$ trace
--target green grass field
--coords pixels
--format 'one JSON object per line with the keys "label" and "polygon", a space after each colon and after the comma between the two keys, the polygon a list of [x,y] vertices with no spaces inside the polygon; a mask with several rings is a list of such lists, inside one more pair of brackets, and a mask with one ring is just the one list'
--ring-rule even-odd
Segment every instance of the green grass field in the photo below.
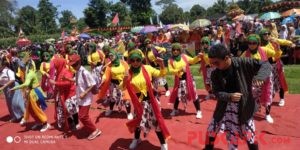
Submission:
{"label": "green grass field", "polygon": [[[294,94],[300,94],[300,65],[286,65],[284,69],[289,88],[289,93]],[[191,70],[194,77],[196,83],[197,89],[202,89],[204,88],[202,76],[199,72],[199,65],[193,65],[192,67],[191,65]],[[167,81],[170,87],[172,87],[174,84],[174,76],[170,74],[168,74],[167,77]]]}

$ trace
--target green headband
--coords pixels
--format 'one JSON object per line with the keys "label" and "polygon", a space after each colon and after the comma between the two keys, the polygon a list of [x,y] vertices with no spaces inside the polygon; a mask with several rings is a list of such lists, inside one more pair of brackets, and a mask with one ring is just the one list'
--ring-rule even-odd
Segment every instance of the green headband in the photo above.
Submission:
{"label": "green headband", "polygon": [[264,28],[260,30],[259,34],[262,35],[269,32],[269,30],[265,28]]}
{"label": "green headband", "polygon": [[110,50],[110,46],[106,45],[104,45],[102,49],[104,51],[109,51]]}
{"label": "green headband", "polygon": [[148,37],[147,39],[145,39],[144,43],[146,44],[151,43],[151,41]]}
{"label": "green headband", "polygon": [[143,54],[141,50],[137,49],[136,50],[132,50],[129,54],[129,59],[137,58],[142,59],[143,59]]}
{"label": "green headband", "polygon": [[48,52],[44,52],[43,55],[44,56],[50,57],[50,54]]}
{"label": "green headband", "polygon": [[135,47],[135,43],[131,42],[129,42],[127,46],[128,49],[134,49]]}
{"label": "green headband", "polygon": [[90,49],[94,51],[95,49],[96,51],[96,44],[94,43],[90,43],[89,46]]}
{"label": "green headband", "polygon": [[259,43],[260,41],[260,37],[259,36],[255,34],[252,34],[248,36],[247,40],[250,41],[256,42]]}
{"label": "green headband", "polygon": [[172,49],[180,49],[181,51],[182,47],[179,43],[175,43],[173,44],[172,45]]}
{"label": "green headband", "polygon": [[201,41],[202,42],[207,42],[208,44],[209,45],[210,45],[210,41],[211,42],[209,38],[209,37],[206,36],[202,38]]}

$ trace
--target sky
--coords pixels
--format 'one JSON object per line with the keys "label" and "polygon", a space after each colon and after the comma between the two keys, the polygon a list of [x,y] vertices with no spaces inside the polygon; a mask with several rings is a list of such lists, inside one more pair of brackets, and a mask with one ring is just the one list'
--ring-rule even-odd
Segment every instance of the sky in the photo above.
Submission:
{"label": "sky", "polygon": [[[90,0],[50,0],[53,4],[55,6],[58,8],[58,12],[60,12],[63,10],[69,10],[78,18],[80,18],[84,16],[83,11],[86,8],[89,1]],[[198,4],[205,8],[209,8],[208,7],[213,5],[217,0],[176,0],[176,4],[180,6],[185,11],[186,11],[190,10],[193,5]],[[37,8],[37,7],[39,0],[16,0],[17,2],[17,8],[21,8],[24,6],[29,5],[33,7]],[[158,14],[160,14],[162,10],[161,8],[155,5],[155,1],[158,1],[156,0],[151,0],[152,6]],[[118,0],[108,0],[106,1],[111,1],[114,3],[120,1]],[[230,0],[226,0],[228,1]]]}

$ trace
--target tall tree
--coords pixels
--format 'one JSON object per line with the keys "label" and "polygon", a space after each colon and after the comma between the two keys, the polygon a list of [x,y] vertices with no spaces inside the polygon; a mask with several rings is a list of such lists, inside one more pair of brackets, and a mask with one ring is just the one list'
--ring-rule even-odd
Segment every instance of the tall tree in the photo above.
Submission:
{"label": "tall tree", "polygon": [[239,1],[236,3],[240,6],[239,7],[245,11],[245,14],[250,14],[259,13],[261,12],[261,8],[265,6],[267,6],[273,3],[272,0],[263,0],[265,1],[257,0],[242,0],[244,1]]}
{"label": "tall tree", "polygon": [[219,17],[226,15],[226,10],[227,12],[228,5],[226,1],[227,0],[219,0],[212,5],[214,6],[212,6],[207,9],[207,14],[208,14],[210,15],[206,17],[210,18],[214,18]]}
{"label": "tall tree", "polygon": [[61,13],[62,17],[59,18],[60,27],[63,29],[71,30],[72,28],[73,21],[77,20],[76,19],[76,18],[71,11],[67,10],[63,10]]}
{"label": "tall tree", "polygon": [[53,4],[48,0],[40,0],[38,6],[38,22],[39,28],[41,33],[55,33],[57,30],[57,25],[55,20],[58,14],[57,12],[57,8],[53,6]]}
{"label": "tall tree", "polygon": [[191,21],[192,20],[194,20],[205,17],[206,16],[206,12],[205,8],[204,8],[198,4],[194,5],[190,10]]}
{"label": "tall tree", "polygon": [[79,20],[78,18],[77,25],[79,31],[83,31],[83,28],[84,30],[87,26],[87,24],[85,22],[85,18],[80,18]]}
{"label": "tall tree", "polygon": [[31,6],[28,5],[21,8],[18,12],[16,18],[16,29],[19,30],[21,28],[25,34],[26,35],[27,35],[38,32],[37,31],[37,25],[36,27],[37,21],[37,10]]}
{"label": "tall tree", "polygon": [[162,23],[167,24],[179,23],[183,21],[184,21],[184,17],[183,15],[184,13],[182,8],[181,8],[176,4],[172,4],[168,6],[162,11],[161,15],[160,13],[160,18],[162,22]]}
{"label": "tall tree", "polygon": [[111,16],[110,20],[112,20],[112,19],[118,12],[119,20],[120,20],[119,25],[124,26],[128,26],[132,25],[131,20],[129,9],[126,7],[125,3],[121,2],[117,2],[117,3],[111,5],[110,12],[111,10]]}
{"label": "tall tree", "polygon": [[16,5],[16,1],[14,0],[0,0],[0,37],[6,37],[15,35],[14,29],[15,21],[13,15],[14,17]]}
{"label": "tall tree", "polygon": [[103,27],[107,25],[107,14],[109,11],[110,4],[105,0],[90,0],[90,1],[87,8],[84,10],[85,20],[86,24],[91,28]]}
{"label": "tall tree", "polygon": [[156,4],[154,5],[163,6],[163,10],[164,9],[168,6],[172,4],[174,4],[175,0],[158,0],[154,3]]}
{"label": "tall tree", "polygon": [[155,11],[151,9],[151,0],[121,0],[121,2],[125,3],[130,6],[131,11],[131,15],[132,21],[134,25],[143,25],[150,24],[150,22],[149,18],[153,16]]}

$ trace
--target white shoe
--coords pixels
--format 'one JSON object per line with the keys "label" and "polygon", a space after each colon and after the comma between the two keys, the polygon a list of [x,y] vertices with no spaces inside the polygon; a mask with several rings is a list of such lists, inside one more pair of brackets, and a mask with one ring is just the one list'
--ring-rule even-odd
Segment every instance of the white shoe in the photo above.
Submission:
{"label": "white shoe", "polygon": [[51,125],[47,123],[48,124],[44,125],[40,131],[40,132],[44,132],[48,130],[49,128],[50,130]]}
{"label": "white shoe", "polygon": [[279,104],[278,105],[282,107],[285,105],[285,100],[284,99],[280,99]]}
{"label": "white shoe", "polygon": [[127,116],[128,121],[129,120],[132,120],[133,118],[133,114],[131,113],[130,112]]}
{"label": "white shoe", "polygon": [[272,117],[270,116],[272,115],[266,115],[266,118],[267,122],[272,124],[273,122],[274,124],[274,121]]}
{"label": "white shoe", "polygon": [[105,116],[110,116],[111,115],[113,111],[109,109],[107,111],[106,109]]}
{"label": "white shoe", "polygon": [[161,150],[168,150],[168,145],[166,144],[162,144],[161,146]]}
{"label": "white shoe", "polygon": [[129,149],[135,149],[141,142],[141,140],[139,139],[133,139],[133,140],[129,146]]}
{"label": "white shoe", "polygon": [[24,118],[22,118],[21,122],[20,120],[20,125],[23,126],[27,123],[26,122]]}
{"label": "white shoe", "polygon": [[176,116],[178,114],[178,110],[174,110],[176,109],[172,110],[172,113],[171,111],[170,116]]}
{"label": "white shoe", "polygon": [[202,112],[201,111],[197,111],[196,116],[197,119],[201,119],[202,117]]}
{"label": "white shoe", "polygon": [[79,130],[80,128],[80,124],[79,123],[76,125],[76,129]]}
{"label": "white shoe", "polygon": [[168,97],[170,96],[170,91],[168,91],[170,90],[166,91],[165,96]]}

